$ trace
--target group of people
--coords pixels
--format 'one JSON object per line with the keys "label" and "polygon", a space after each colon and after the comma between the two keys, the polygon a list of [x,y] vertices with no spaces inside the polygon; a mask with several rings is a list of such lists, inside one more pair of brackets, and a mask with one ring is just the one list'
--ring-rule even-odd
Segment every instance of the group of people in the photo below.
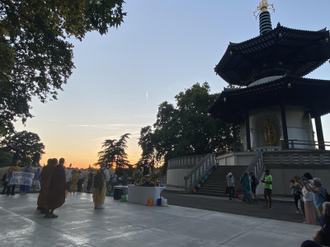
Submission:
{"label": "group of people", "polygon": [[[26,165],[22,170],[21,169],[19,164],[18,163],[14,163],[3,176],[2,178],[2,182],[3,186],[2,194],[7,194],[7,196],[11,195],[15,195],[16,184],[10,184],[11,179],[13,174],[13,172],[17,172],[22,171],[23,172],[32,173],[32,164],[30,160],[27,160]],[[39,181],[40,177],[40,169],[39,169],[35,172],[31,187],[30,185],[20,185],[20,194],[22,195],[26,195],[28,191],[29,193],[30,191],[32,186],[32,190],[35,190],[36,188],[40,189],[40,185]]]}
{"label": "group of people", "polygon": [[294,176],[293,180],[291,180],[290,186],[293,197],[295,204],[296,209],[297,209],[296,213],[300,213],[304,216],[306,224],[316,225],[316,211],[319,217],[322,215],[323,209],[323,203],[327,201],[326,196],[326,192],[322,185],[322,181],[318,178],[315,178],[308,172],[303,175],[300,179],[299,176]]}
{"label": "group of people", "polygon": [[[302,213],[305,219],[306,224],[316,225],[316,213],[319,218],[320,229],[312,240],[307,240],[302,243],[301,247],[320,247],[323,245],[330,246],[330,203],[327,199],[327,194],[325,189],[323,188],[321,179],[317,178],[313,178],[311,174],[307,172],[300,179],[297,175],[291,181],[290,186],[297,211],[297,213]],[[243,201],[251,204],[251,195],[253,195],[256,202],[257,202],[256,192],[256,188],[259,183],[253,172],[247,173],[245,171],[239,181],[243,196]],[[268,168],[265,172],[264,178],[261,181],[264,187],[265,208],[272,209],[272,187],[273,179]],[[226,177],[229,196],[230,201],[234,198],[235,184],[235,179],[232,173],[229,173]]]}
{"label": "group of people", "polygon": [[[256,202],[258,202],[258,200],[256,194],[256,189],[259,183],[259,182],[255,175],[252,171],[249,173],[245,171],[241,177],[240,178],[239,182],[243,197],[243,202],[251,204],[252,200]],[[267,170],[266,169],[264,178],[260,181],[264,184],[264,195],[266,203],[265,207],[271,209],[272,209],[272,201],[271,197],[272,191],[272,177],[269,170]],[[230,172],[226,177],[227,181],[227,185],[229,196],[229,200],[232,200],[234,198],[235,188],[235,179],[232,173]],[[253,198],[250,198],[252,194]]]}
{"label": "group of people", "polygon": [[83,175],[81,170],[77,170],[75,169],[73,170],[69,170],[66,175],[66,190],[69,192],[76,192],[74,191],[82,192],[82,189],[85,178]]}

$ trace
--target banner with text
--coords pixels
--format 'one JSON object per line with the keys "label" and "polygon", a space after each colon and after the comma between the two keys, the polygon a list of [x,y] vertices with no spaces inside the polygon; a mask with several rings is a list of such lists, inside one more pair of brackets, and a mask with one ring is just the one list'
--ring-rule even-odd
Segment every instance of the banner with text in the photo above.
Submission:
{"label": "banner with text", "polygon": [[12,175],[9,185],[26,185],[31,186],[34,177],[34,173],[20,172],[13,172]]}

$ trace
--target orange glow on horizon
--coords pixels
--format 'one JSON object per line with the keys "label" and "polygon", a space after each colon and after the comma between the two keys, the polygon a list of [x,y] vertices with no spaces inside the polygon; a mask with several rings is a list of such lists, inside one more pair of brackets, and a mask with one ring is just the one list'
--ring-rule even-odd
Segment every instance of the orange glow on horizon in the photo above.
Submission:
{"label": "orange glow on horizon", "polygon": [[[95,168],[97,168],[98,167],[93,165],[96,163],[97,163],[97,159],[96,159],[91,162],[90,161],[86,159],[87,160],[76,158],[70,158],[72,157],[65,158],[64,156],[65,162],[64,166],[68,168],[70,167],[70,164],[72,164],[72,168],[74,168],[85,169],[90,167]],[[51,157],[42,157],[42,158],[39,163],[42,166],[46,165],[48,159],[53,158]],[[131,158],[129,161],[131,165],[135,165],[138,162],[139,158]],[[59,160],[62,157],[56,158]],[[115,169],[115,164],[113,168]]]}

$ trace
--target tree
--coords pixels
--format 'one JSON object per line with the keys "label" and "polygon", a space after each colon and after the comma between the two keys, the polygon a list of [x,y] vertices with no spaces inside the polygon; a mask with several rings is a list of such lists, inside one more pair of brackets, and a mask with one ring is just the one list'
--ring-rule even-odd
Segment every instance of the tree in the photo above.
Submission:
{"label": "tree", "polygon": [[209,94],[210,88],[206,82],[202,85],[196,83],[191,88],[179,93],[175,98],[177,103],[176,107],[166,101],[160,104],[158,110],[156,123],[153,125],[153,129],[149,126],[142,128],[140,135],[139,144],[143,150],[140,164],[148,161],[149,157],[156,157],[156,161],[164,160],[166,170],[168,160],[176,157],[192,155],[197,155],[211,153],[223,153],[228,151],[234,145],[238,142],[239,138],[235,133],[239,126],[237,126],[220,121],[208,115],[207,110],[219,96],[218,94]]}
{"label": "tree", "polygon": [[2,151],[0,149],[0,167],[10,166],[12,164],[13,160],[13,154],[8,152]]}
{"label": "tree", "polygon": [[20,160],[24,160],[24,158],[28,158],[33,159],[38,155],[40,159],[40,155],[45,153],[44,151],[45,147],[43,143],[41,141],[39,136],[35,133],[25,131],[21,131],[16,133],[9,137],[8,144],[10,144],[10,146],[14,147],[24,152],[24,156],[17,152],[11,149],[13,148],[7,147],[3,148],[5,151],[14,153],[14,161]]}
{"label": "tree", "polygon": [[24,0],[0,0],[0,7],[0,82],[0,133],[5,134],[14,130],[13,121],[18,118],[24,123],[27,119],[32,117],[30,104],[33,97],[38,97],[41,102],[45,103],[48,98],[55,101],[58,90],[62,90],[62,85],[66,83],[74,68],[73,59],[73,45],[66,41],[70,36],[74,36],[81,41],[87,32],[96,31],[105,35],[110,27],[118,27],[123,21],[123,17],[127,14],[122,12],[123,0],[81,0],[77,1],[67,0],[32,1]]}
{"label": "tree", "polygon": [[135,164],[137,168],[139,168],[144,167],[142,168],[152,167],[156,166],[158,163],[157,157],[157,153],[154,146],[153,139],[152,127],[151,126],[147,126],[142,128],[140,132],[140,136],[138,144],[142,148],[142,152],[141,159]]}
{"label": "tree", "polygon": [[105,162],[107,165],[107,167],[111,167],[115,165],[117,169],[117,167],[121,167],[122,168],[131,166],[128,160],[128,156],[126,152],[127,146],[127,139],[129,139],[129,137],[130,133],[125,133],[127,134],[122,135],[120,139],[118,141],[115,139],[108,139],[103,142],[102,146],[103,150],[98,153],[99,159],[97,164],[96,165],[100,164],[101,162]]}

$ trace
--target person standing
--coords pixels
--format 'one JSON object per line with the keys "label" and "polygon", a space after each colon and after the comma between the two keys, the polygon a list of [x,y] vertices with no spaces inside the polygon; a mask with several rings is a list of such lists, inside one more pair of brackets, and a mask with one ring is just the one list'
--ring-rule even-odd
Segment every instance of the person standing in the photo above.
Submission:
{"label": "person standing", "polygon": [[253,201],[254,200],[256,202],[258,202],[256,194],[256,188],[259,183],[259,182],[256,177],[255,178],[254,172],[251,171],[249,174],[250,176],[251,186],[251,190],[254,197]]}
{"label": "person standing", "polygon": [[242,177],[240,178],[240,182],[241,188],[243,195],[243,200],[246,204],[247,203],[251,204],[250,197],[250,181],[248,175],[248,173],[246,172],[244,172]]}
{"label": "person standing", "polygon": [[77,191],[80,192],[82,191],[82,187],[84,180],[84,178],[81,171],[79,169],[79,175],[77,185]]}
{"label": "person standing", "polygon": [[70,192],[75,192],[77,188],[77,184],[79,176],[78,172],[77,170],[73,170],[72,173],[70,180],[71,181],[71,185]]}
{"label": "person standing", "polygon": [[51,178],[51,176],[55,167],[57,164],[57,159],[48,159],[47,164],[42,170],[40,178],[41,180],[41,189],[38,197],[37,206],[38,204],[37,210],[41,210],[41,213],[47,214],[47,206],[49,195],[49,186]]}
{"label": "person standing", "polygon": [[66,174],[66,183],[65,198],[66,198],[69,191],[70,191],[71,185],[71,180],[70,180],[72,175],[72,171],[70,169]]}
{"label": "person standing", "polygon": [[314,177],[312,187],[311,185],[308,181],[304,180],[304,182],[305,186],[308,191],[313,193],[313,201],[318,214],[320,217],[322,214],[322,205],[326,200],[326,193],[323,187],[322,188],[322,183],[321,179],[317,178],[315,178]]}
{"label": "person standing", "polygon": [[267,169],[265,172],[265,175],[263,180],[260,181],[264,184],[264,195],[265,201],[266,203],[264,207],[266,207],[268,209],[273,209],[272,204],[272,200],[271,196],[272,192],[272,182],[273,180],[271,175],[270,174],[270,170]]}
{"label": "person standing", "polygon": [[128,175],[125,171],[123,171],[122,182],[123,187],[124,186],[128,185],[128,180],[129,176]]}
{"label": "person standing", "polygon": [[307,172],[303,175],[302,182],[303,187],[302,188],[302,197],[304,204],[304,212],[305,220],[306,224],[315,225],[316,223],[316,211],[313,200],[313,192],[309,192],[306,188],[304,181],[306,180],[308,183],[312,184],[313,182],[313,178],[311,174]]}
{"label": "person standing", "polygon": [[104,203],[107,190],[106,185],[106,181],[109,181],[110,177],[110,175],[108,169],[106,169],[106,165],[103,161],[101,164],[101,167],[97,173],[94,178],[94,190],[93,195],[94,209],[104,209]]}
{"label": "person standing", "polygon": [[302,188],[301,184],[299,180],[299,177],[296,175],[290,182],[291,193],[293,196],[295,204],[296,209],[298,210],[295,212],[299,214],[300,212],[298,205],[299,202],[300,204],[301,188]]}
{"label": "person standing", "polygon": [[8,186],[9,180],[9,173],[10,175],[9,169],[4,175],[2,178],[3,189],[2,194],[5,194]]}
{"label": "person standing", "polygon": [[[7,191],[6,193],[8,197],[10,195],[8,194],[15,195],[15,191],[16,185],[8,185],[10,184],[10,180],[12,176],[12,173],[16,171],[20,171],[20,167],[18,165],[16,161],[9,169],[9,173],[8,182]],[[10,192],[11,189],[11,194]]]}
{"label": "person standing", "polygon": [[36,188],[40,190],[40,182],[39,180],[41,172],[40,174],[40,168],[38,168],[38,169],[35,173],[32,185],[32,189],[35,190]]}
{"label": "person standing", "polygon": [[114,173],[112,177],[112,187],[113,189],[115,185],[116,187],[117,183],[117,179],[118,177],[116,173]]}
{"label": "person standing", "polygon": [[234,198],[235,186],[235,179],[232,173],[230,171],[227,176],[226,175],[228,189],[229,195],[229,200],[232,200]]}
{"label": "person standing", "polygon": [[[28,185],[21,185],[20,188],[20,195],[26,195],[28,191],[29,193],[30,191],[30,187],[32,186]],[[27,163],[27,165],[24,170],[25,173],[30,173],[32,172],[31,161],[32,160],[28,160]]]}
{"label": "person standing", "polygon": [[90,172],[88,175],[87,191],[89,194],[90,192],[90,188],[91,190],[94,175],[92,171],[91,169]]}
{"label": "person standing", "polygon": [[65,162],[64,158],[61,158],[58,165],[54,168],[51,178],[49,186],[49,199],[47,205],[48,212],[46,213],[45,218],[57,218],[58,216],[54,214],[54,210],[60,207],[64,204],[65,200],[66,178],[66,176],[64,166],[64,162]]}

